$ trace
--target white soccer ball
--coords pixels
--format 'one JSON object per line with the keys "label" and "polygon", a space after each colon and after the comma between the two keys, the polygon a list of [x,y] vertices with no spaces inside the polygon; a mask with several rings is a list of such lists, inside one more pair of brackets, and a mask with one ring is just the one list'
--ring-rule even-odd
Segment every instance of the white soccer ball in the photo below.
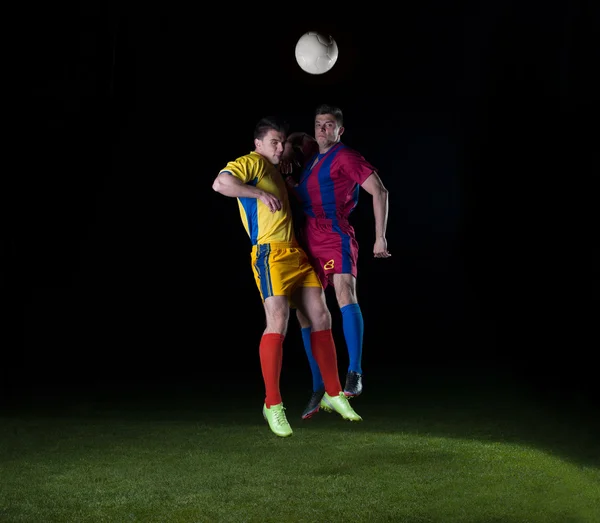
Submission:
{"label": "white soccer ball", "polygon": [[295,53],[296,60],[301,68],[306,72],[312,74],[322,74],[327,72],[333,67],[337,60],[338,56],[338,49],[337,44],[332,37],[315,31],[309,31],[301,36],[296,44]]}

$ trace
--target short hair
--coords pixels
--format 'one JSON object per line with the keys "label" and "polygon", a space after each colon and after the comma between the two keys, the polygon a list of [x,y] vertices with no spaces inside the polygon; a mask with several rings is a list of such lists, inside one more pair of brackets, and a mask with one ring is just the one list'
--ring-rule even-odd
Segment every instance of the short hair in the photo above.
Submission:
{"label": "short hair", "polygon": [[315,112],[315,116],[327,114],[332,114],[335,118],[339,127],[343,126],[343,112],[339,107],[325,104],[321,104],[323,105],[318,106]]}
{"label": "short hair", "polygon": [[254,131],[254,139],[262,140],[267,133],[271,130],[274,130],[282,133],[287,136],[289,127],[289,124],[285,120],[280,117],[276,116],[268,116],[260,119],[256,125]]}

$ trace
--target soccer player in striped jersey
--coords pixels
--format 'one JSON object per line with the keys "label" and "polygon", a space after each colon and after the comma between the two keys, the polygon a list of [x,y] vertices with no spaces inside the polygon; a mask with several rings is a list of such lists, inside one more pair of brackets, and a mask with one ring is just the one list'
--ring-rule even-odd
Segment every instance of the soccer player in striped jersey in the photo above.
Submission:
{"label": "soccer player in striped jersey", "polygon": [[[298,236],[319,276],[325,290],[330,284],[335,290],[336,299],[342,315],[343,331],[348,353],[349,363],[344,390],[345,396],[352,397],[360,395],[363,389],[362,378],[362,359],[364,323],[356,292],[358,245],[354,229],[350,222],[350,216],[357,204],[361,187],[372,196],[375,227],[375,237],[373,252],[374,258],[387,258],[391,256],[388,250],[386,235],[388,215],[388,192],[378,174],[377,169],[358,152],[342,143],[341,138],[344,131],[343,111],[336,106],[322,105],[315,110],[314,138],[304,133],[293,133],[288,136],[281,171],[290,175],[293,162],[300,166],[299,176],[295,179],[286,179],[299,201],[305,218]],[[324,392],[323,382],[311,343],[310,324],[302,310],[297,310],[297,317],[302,330],[302,338],[313,376],[313,394],[302,416],[304,420],[319,410]]]}
{"label": "soccer player in striped jersey", "polygon": [[283,178],[277,167],[283,153],[288,124],[274,117],[260,119],[254,130],[254,151],[227,163],[213,182],[213,189],[220,194],[238,199],[240,216],[251,243],[251,262],[256,284],[263,302],[266,324],[259,345],[259,356],[265,388],[263,415],[273,432],[280,437],[291,436],[293,432],[286,417],[280,390],[280,375],[282,367],[283,345],[289,321],[290,307],[297,307],[309,324],[309,334],[313,355],[324,382],[323,408],[337,412],[345,419],[352,421],[362,420],[349,403],[342,389],[337,366],[337,354],[331,330],[331,315],[326,303],[323,287],[306,254],[296,240],[287,189]]}

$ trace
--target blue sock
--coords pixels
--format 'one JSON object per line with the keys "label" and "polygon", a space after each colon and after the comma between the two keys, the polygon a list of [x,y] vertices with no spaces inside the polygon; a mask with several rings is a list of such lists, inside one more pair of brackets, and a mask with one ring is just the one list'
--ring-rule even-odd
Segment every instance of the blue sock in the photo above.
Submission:
{"label": "blue sock", "polygon": [[313,386],[313,393],[324,389],[324,385],[322,377],[320,372],[319,367],[312,353],[311,346],[311,326],[306,328],[302,328],[301,331],[305,351],[308,358],[309,363],[312,374]]}
{"label": "blue sock", "polygon": [[359,303],[347,305],[341,308],[343,328],[344,335],[348,351],[349,361],[348,371],[353,371],[362,374],[362,349],[363,343],[364,323],[362,314]]}

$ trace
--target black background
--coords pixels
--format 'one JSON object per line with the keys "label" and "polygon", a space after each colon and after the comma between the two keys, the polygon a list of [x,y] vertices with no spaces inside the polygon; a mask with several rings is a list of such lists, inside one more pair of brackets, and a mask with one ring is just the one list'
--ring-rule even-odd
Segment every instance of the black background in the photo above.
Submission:
{"label": "black background", "polygon": [[[353,220],[361,247],[358,293],[365,320],[364,379],[399,379],[408,373],[505,371],[543,386],[594,392],[593,352],[597,350],[597,237],[588,223],[583,160],[594,147],[583,126],[596,93],[592,79],[598,56],[592,42],[598,14],[588,5],[571,2],[446,2],[429,0],[385,7],[285,5],[211,8],[174,4],[100,8],[92,4],[38,11],[19,40],[19,74],[13,77],[21,101],[13,134],[18,161],[7,168],[2,194],[4,217],[2,289],[4,378],[11,389],[86,384],[109,387],[111,383],[214,383],[225,389],[231,382],[261,384],[257,347],[265,320],[249,264],[249,245],[234,201],[212,192],[211,182],[226,162],[252,150],[253,125],[263,114],[282,113],[296,130],[312,131],[314,107],[323,102],[341,106],[345,115],[344,142],[357,149],[378,168],[390,195],[388,242],[391,259],[372,260],[374,224],[370,196],[363,192]],[[300,70],[293,55],[296,40],[309,29],[332,34],[339,46],[339,60],[330,72],[315,77]],[[297,369],[309,388],[310,379],[294,318],[286,342],[285,369]],[[346,362],[339,313],[329,295],[342,371]]]}

